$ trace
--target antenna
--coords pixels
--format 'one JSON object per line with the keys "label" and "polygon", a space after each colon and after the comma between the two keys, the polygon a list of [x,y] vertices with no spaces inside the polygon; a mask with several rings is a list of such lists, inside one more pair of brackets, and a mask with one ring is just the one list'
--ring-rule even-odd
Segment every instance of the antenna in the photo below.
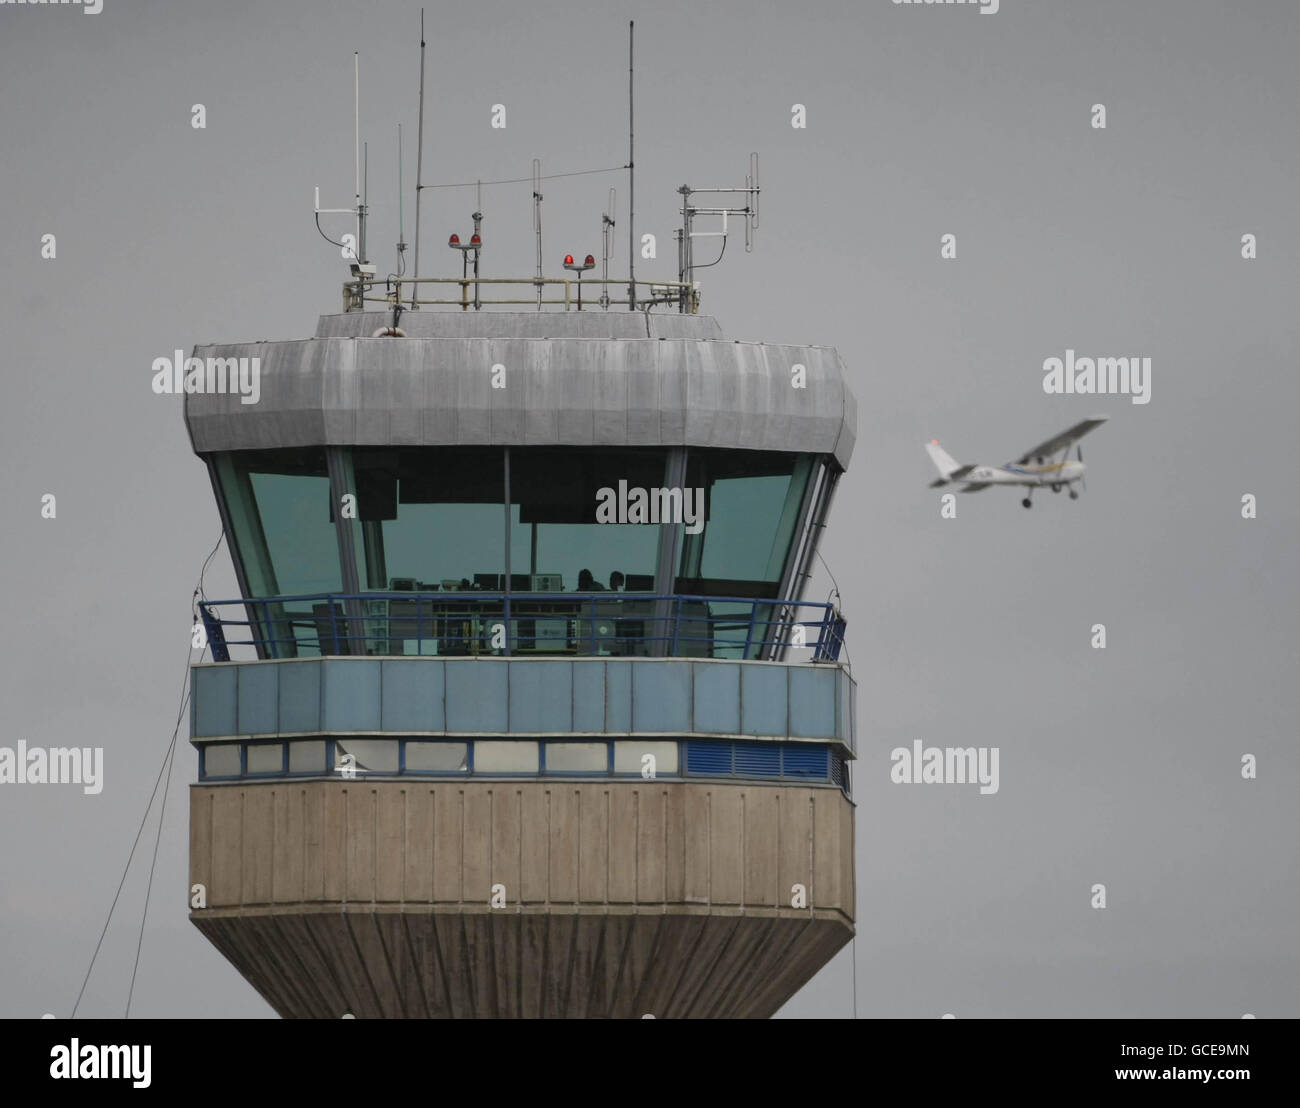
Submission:
{"label": "antenna", "polygon": [[608,282],[608,272],[612,233],[615,226],[616,200],[616,191],[612,186],[609,190],[607,209],[602,216],[602,287],[601,304],[603,309],[607,311],[609,307]]}
{"label": "antenna", "polygon": [[[725,252],[728,233],[728,216],[738,215],[744,218],[746,251],[752,253],[753,233],[758,225],[758,207],[760,191],[758,180],[758,154],[751,151],[748,176],[744,188],[712,188],[696,189],[684,184],[677,190],[682,196],[683,225],[679,233],[679,279],[684,285],[679,297],[680,312],[694,311],[694,270],[718,264]],[[721,237],[722,245],[718,257],[712,261],[697,267],[693,261],[694,239],[707,237]],[[698,193],[708,193],[745,197],[745,206],[722,206],[698,207],[691,204],[691,196]],[[713,231],[694,231],[694,219],[700,215],[721,217],[721,229]]]}
{"label": "antenna", "polygon": [[634,229],[634,101],[633,97],[634,83],[634,21],[629,21],[629,203],[628,230],[629,256],[629,283],[628,290],[630,311],[636,311],[634,267],[635,250]]}
{"label": "antenna", "polygon": [[[424,32],[424,11],[422,7],[420,25],[420,64],[417,157],[416,205],[414,251],[414,267],[413,278],[418,279],[420,275],[419,261],[420,253],[420,219],[422,192],[422,166],[425,63],[426,46]],[[417,309],[418,283],[412,283],[411,306],[412,310]]]}
{"label": "antenna", "polygon": [[542,311],[542,293],[543,265],[541,211],[542,195],[540,191],[541,181],[541,160],[535,157],[532,162],[533,210],[533,228],[535,232],[536,244],[536,278],[537,310]]}
{"label": "antenna", "polygon": [[398,161],[399,165],[398,180],[399,210],[399,238],[396,245],[397,253],[397,274],[399,278],[404,275],[404,256],[406,249],[404,238],[403,193],[402,131],[401,123],[397,123],[398,141]]}
{"label": "antenna", "polygon": [[362,260],[366,260],[367,254],[365,236],[365,214],[368,208],[368,143],[364,143],[363,149],[362,203],[361,207],[362,215],[360,227],[361,237],[359,241],[359,248]]}
{"label": "antenna", "polygon": [[354,51],[354,159],[355,181],[355,204],[357,216],[357,225],[358,261],[363,264],[367,261],[364,246],[364,223],[365,217],[362,202],[360,141],[359,134],[359,52]]}
{"label": "antenna", "polygon": [[[354,50],[354,204],[353,208],[321,209],[320,204],[320,188],[316,185],[314,209],[317,230],[327,242],[342,249],[344,258],[349,260],[356,285],[346,290],[345,311],[359,310],[363,306],[367,282],[375,277],[375,267],[367,262],[365,236],[367,211],[362,192],[362,167],[359,122],[359,53]],[[320,225],[321,214],[346,214],[354,217],[356,234],[351,245],[346,242],[347,234],[342,241],[331,240]],[[367,171],[368,167],[368,150],[367,146]]]}

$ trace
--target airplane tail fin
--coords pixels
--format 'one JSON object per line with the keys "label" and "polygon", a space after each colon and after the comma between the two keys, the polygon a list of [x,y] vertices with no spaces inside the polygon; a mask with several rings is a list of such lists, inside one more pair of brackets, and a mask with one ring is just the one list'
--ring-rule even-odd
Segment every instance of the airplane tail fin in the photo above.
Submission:
{"label": "airplane tail fin", "polygon": [[946,483],[956,471],[964,468],[958,463],[939,445],[937,440],[932,440],[926,444],[927,452],[939,472],[941,480],[933,484],[937,485]]}

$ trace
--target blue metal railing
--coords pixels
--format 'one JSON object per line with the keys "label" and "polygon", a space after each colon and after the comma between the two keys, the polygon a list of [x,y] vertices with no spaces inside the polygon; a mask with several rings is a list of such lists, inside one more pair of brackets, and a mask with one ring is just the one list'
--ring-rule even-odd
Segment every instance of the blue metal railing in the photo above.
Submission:
{"label": "blue metal railing", "polygon": [[[749,598],[640,593],[538,593],[394,591],[347,594],[336,593],[202,602],[198,608],[216,661],[230,661],[230,646],[253,646],[262,658],[338,655],[543,656],[659,656],[757,659],[774,657],[781,647],[810,648],[813,661],[838,661],[846,629],[845,619],[833,605]],[[220,612],[232,606],[242,609],[243,619]]]}

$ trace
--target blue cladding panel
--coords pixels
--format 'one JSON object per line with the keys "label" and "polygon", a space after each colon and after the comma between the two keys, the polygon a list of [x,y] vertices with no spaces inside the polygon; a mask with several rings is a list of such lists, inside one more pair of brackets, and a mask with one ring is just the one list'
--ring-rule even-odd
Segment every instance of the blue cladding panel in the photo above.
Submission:
{"label": "blue cladding panel", "polygon": [[790,678],[790,732],[792,736],[811,738],[835,738],[836,708],[835,670],[829,668],[813,669],[792,668],[789,672]]}
{"label": "blue cladding panel", "polygon": [[275,733],[278,728],[278,666],[267,664],[252,664],[238,666],[238,734]]}
{"label": "blue cladding panel", "polygon": [[451,732],[486,732],[505,733],[508,725],[508,683],[506,666],[495,662],[446,661],[446,686],[447,730]]}
{"label": "blue cladding panel", "polygon": [[742,666],[742,720],[741,733],[770,736],[786,736],[788,671],[784,666]]}
{"label": "blue cladding panel", "polygon": [[381,672],[379,661],[359,660],[354,661],[324,660],[322,676],[324,688],[324,729],[332,731],[379,731],[381,723],[381,704],[380,700]]}
{"label": "blue cladding panel", "polygon": [[320,692],[321,672],[318,664],[313,661],[275,667],[279,670],[279,727],[282,732],[314,732],[320,729]]}
{"label": "blue cladding panel", "polygon": [[686,747],[687,773],[721,776],[731,774],[731,764],[732,744],[727,742],[687,742]]}
{"label": "blue cladding panel", "polygon": [[510,729],[512,733],[571,732],[573,728],[573,663],[558,661],[530,661],[509,662],[509,679]]}
{"label": "blue cladding panel", "polygon": [[740,727],[740,680],[737,667],[698,663],[694,665],[694,732],[738,733]]}
{"label": "blue cladding panel", "polygon": [[656,662],[647,664],[636,665],[633,677],[633,710],[632,731],[637,732],[682,732],[690,730],[691,687],[691,665],[685,662]]}
{"label": "blue cladding panel", "polygon": [[579,732],[601,732],[605,730],[605,664],[601,662],[575,662],[573,666],[573,728]]}
{"label": "blue cladding panel", "polygon": [[781,769],[781,752],[779,744],[763,742],[736,742],[734,757],[735,757],[734,770],[736,774],[778,777]]}
{"label": "blue cladding panel", "polygon": [[382,661],[382,722],[384,730],[408,732],[441,731],[445,729],[444,697],[444,662],[414,659]]}
{"label": "blue cladding panel", "polygon": [[631,665],[615,664],[604,664],[606,724],[605,729],[608,733],[620,734],[630,733],[632,729],[632,669]]}
{"label": "blue cladding panel", "polygon": [[230,735],[236,734],[236,692],[238,667],[229,665],[194,668],[192,677],[194,693],[193,733],[195,737]]}
{"label": "blue cladding panel", "polygon": [[828,752],[827,747],[799,744],[784,744],[784,772],[786,776],[805,776],[826,779],[829,773]]}

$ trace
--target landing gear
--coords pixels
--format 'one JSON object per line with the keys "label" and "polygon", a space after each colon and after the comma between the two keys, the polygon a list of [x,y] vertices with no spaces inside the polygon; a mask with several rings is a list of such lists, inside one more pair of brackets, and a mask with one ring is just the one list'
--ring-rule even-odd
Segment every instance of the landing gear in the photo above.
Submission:
{"label": "landing gear", "polygon": [[1061,490],[1061,485],[1058,483],[1054,483],[1050,486],[1053,493],[1059,493]]}
{"label": "landing gear", "polygon": [[1022,506],[1027,509],[1030,509],[1032,506],[1032,501],[1028,496],[1022,500]]}
{"label": "landing gear", "polygon": [[1079,496],[1078,490],[1073,489],[1069,489],[1069,498],[1072,500],[1077,500]]}

